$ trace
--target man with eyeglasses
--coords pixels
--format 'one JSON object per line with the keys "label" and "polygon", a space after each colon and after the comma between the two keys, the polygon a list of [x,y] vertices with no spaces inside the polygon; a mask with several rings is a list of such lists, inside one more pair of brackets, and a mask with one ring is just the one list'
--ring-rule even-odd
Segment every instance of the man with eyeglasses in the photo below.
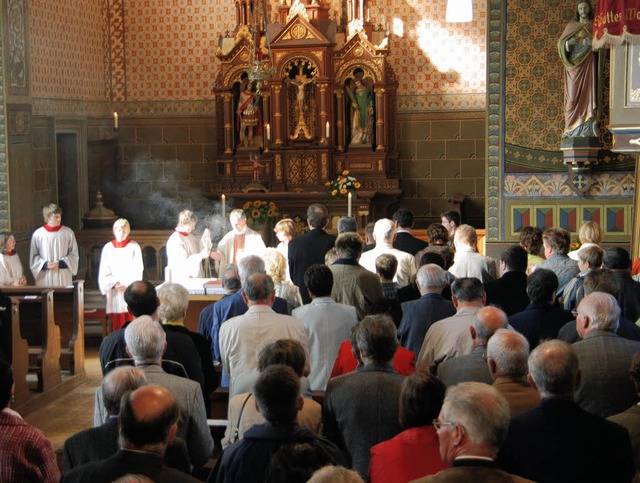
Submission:
{"label": "man with eyeglasses", "polygon": [[448,389],[439,416],[432,422],[438,433],[441,459],[452,467],[435,475],[420,479],[413,482],[437,482],[472,481],[476,483],[505,482],[523,483],[529,480],[507,473],[498,468],[494,461],[507,433],[510,417],[509,408],[505,399],[493,387],[483,383],[473,382],[463,382]]}

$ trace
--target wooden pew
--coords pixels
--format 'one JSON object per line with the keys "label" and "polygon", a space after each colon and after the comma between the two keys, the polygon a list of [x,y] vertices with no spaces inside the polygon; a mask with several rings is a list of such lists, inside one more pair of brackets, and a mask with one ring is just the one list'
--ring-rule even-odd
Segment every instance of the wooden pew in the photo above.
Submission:
{"label": "wooden pew", "polygon": [[[36,358],[37,384],[37,390],[41,392],[47,392],[62,382],[60,363],[60,329],[54,321],[54,290],[45,288],[39,295],[24,295],[11,297],[19,303],[19,327],[17,332],[26,339],[29,345],[29,354],[33,354]],[[21,353],[13,356],[22,357]]]}
{"label": "wooden pew", "polygon": [[[61,367],[72,375],[77,374],[84,374],[84,280],[75,280],[72,286],[62,287],[51,287],[46,289],[53,291],[54,305],[54,320],[60,331],[61,354],[62,358],[60,362]],[[9,296],[21,296],[38,295],[42,293],[44,287],[30,286],[19,287],[15,286],[1,286],[0,291]]]}
{"label": "wooden pew", "polygon": [[27,341],[22,337],[22,333],[20,328],[19,301],[13,298],[11,300],[11,315],[12,363],[15,387],[14,398],[16,404],[19,405],[26,401],[29,397],[29,390],[27,382],[27,377],[29,366],[29,349]]}

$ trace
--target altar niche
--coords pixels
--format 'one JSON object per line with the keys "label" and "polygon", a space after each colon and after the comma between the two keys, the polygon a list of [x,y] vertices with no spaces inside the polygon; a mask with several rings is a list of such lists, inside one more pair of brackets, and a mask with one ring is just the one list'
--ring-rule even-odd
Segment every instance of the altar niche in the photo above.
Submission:
{"label": "altar niche", "polygon": [[257,0],[236,0],[238,27],[221,37],[216,54],[221,64],[214,88],[216,106],[218,151],[215,161],[217,178],[210,188],[211,195],[238,193],[256,181],[256,162],[260,165],[257,182],[271,193],[307,193],[309,201],[327,201],[325,183],[347,169],[362,183],[362,190],[371,190],[369,208],[379,192],[395,197],[399,196],[398,163],[395,120],[397,80],[387,60],[390,50],[389,34],[385,26],[375,26],[364,18],[366,7],[350,9],[345,25],[329,19],[329,6],[322,0],[298,0],[290,5],[280,2],[276,8],[278,15],[267,24],[254,21],[255,12],[266,11]]}

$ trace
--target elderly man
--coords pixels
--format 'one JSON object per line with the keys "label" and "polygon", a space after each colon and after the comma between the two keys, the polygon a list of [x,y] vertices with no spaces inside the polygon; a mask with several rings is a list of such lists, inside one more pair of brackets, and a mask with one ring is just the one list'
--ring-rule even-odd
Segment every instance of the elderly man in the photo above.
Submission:
{"label": "elderly man", "polygon": [[457,278],[470,277],[476,277],[484,283],[490,280],[494,280],[497,276],[496,264],[492,258],[481,255],[477,250],[477,234],[474,228],[470,225],[462,224],[455,230],[454,241],[455,250],[454,263],[448,270]]}
{"label": "elderly man", "polygon": [[392,244],[395,238],[396,232],[395,224],[392,220],[384,218],[379,220],[375,223],[373,235],[376,244],[373,249],[362,254],[360,258],[360,265],[372,272],[376,274],[376,258],[383,254],[389,254],[395,256],[398,262],[396,273],[394,279],[400,287],[408,285],[415,274],[416,270],[413,256],[407,252],[394,248]]}
{"label": "elderly man", "polygon": [[304,284],[304,274],[307,268],[313,264],[320,264],[324,263],[325,254],[333,247],[336,240],[335,236],[326,233],[325,229],[329,222],[329,215],[326,206],[319,204],[311,204],[307,211],[307,221],[310,232],[290,240],[288,256],[290,273],[292,282],[299,287],[304,304],[308,304],[311,300]]}
{"label": "elderly man", "polygon": [[472,341],[472,350],[469,354],[461,355],[446,360],[437,367],[437,375],[447,387],[466,381],[483,382],[489,384],[493,382],[488,369],[486,360],[487,344],[497,330],[508,328],[508,319],[506,314],[497,307],[483,307],[477,311],[473,317],[472,324],[469,330]]}
{"label": "elderly man", "polygon": [[548,269],[554,272],[558,279],[558,286],[556,293],[558,299],[562,299],[564,290],[569,281],[575,277],[580,271],[576,261],[568,257],[570,245],[570,235],[566,230],[554,228],[550,228],[543,232],[543,239],[544,253],[546,260],[537,265],[535,270],[543,268]]}
{"label": "elderly man", "polygon": [[502,274],[500,278],[494,280],[488,281],[484,284],[487,305],[495,305],[501,308],[508,316],[523,311],[529,303],[529,299],[527,295],[527,251],[518,244],[513,244],[502,251],[500,268]]}
{"label": "elderly man", "polygon": [[123,476],[133,474],[143,476],[158,482],[195,482],[200,481],[187,474],[164,465],[163,458],[168,446],[174,439],[178,431],[178,421],[180,417],[180,408],[174,396],[166,388],[156,385],[148,385],[126,394],[123,398],[119,417],[120,439],[120,450],[107,459],[82,465],[64,474],[61,481],[67,483],[92,481],[97,482],[113,481]]}
{"label": "elderly man", "polygon": [[232,318],[223,324],[220,330],[220,350],[222,366],[230,378],[229,395],[231,397],[238,393],[250,391],[252,386],[259,374],[257,355],[263,345],[276,340],[289,338],[299,341],[305,349],[306,357],[309,362],[310,341],[302,323],[293,317],[276,313],[272,308],[275,298],[275,294],[273,280],[268,275],[256,273],[247,278],[243,293],[243,297],[249,309],[245,314]]}
{"label": "elderly man", "polygon": [[417,365],[418,369],[430,370],[435,374],[437,370],[437,366],[446,359],[470,353],[472,349],[472,341],[469,329],[472,324],[473,317],[479,309],[483,307],[485,302],[483,286],[480,280],[476,278],[461,278],[455,280],[452,286],[452,300],[457,311],[455,315],[441,320],[433,324],[428,330],[419,353]]}
{"label": "elderly man", "polygon": [[[217,376],[214,370],[212,357],[209,345],[204,336],[185,327],[184,322],[189,303],[189,293],[183,286],[175,283],[166,282],[158,289],[158,297],[160,302],[159,311],[160,320],[169,340],[175,339],[178,335],[182,335],[183,340],[189,339],[195,347],[202,369],[203,378],[201,386],[205,397],[205,405],[208,405],[208,396],[218,385]],[[187,344],[183,349],[190,350],[191,346]],[[192,354],[194,358],[197,354]]]}
{"label": "elderly man", "polygon": [[411,234],[414,224],[414,216],[412,212],[403,208],[399,208],[393,215],[393,219],[397,231],[395,240],[393,242],[393,247],[406,252],[414,256],[420,251],[424,249],[428,246],[428,243],[416,237]]}
{"label": "elderly man", "polygon": [[223,482],[250,483],[266,481],[266,472],[270,462],[279,448],[287,444],[306,443],[315,445],[318,449],[319,454],[332,464],[345,465],[344,454],[331,442],[298,425],[296,418],[303,405],[303,399],[300,393],[300,379],[291,367],[281,364],[275,364],[266,368],[257,379],[253,391],[256,407],[266,420],[265,424],[256,424],[244,434],[244,438],[225,449],[220,460],[208,478],[210,482]]}
{"label": "elderly man", "polygon": [[433,323],[454,315],[456,311],[452,302],[443,298],[441,294],[447,283],[446,273],[440,266],[433,264],[422,265],[417,273],[416,283],[421,295],[420,299],[402,303],[402,320],[398,329],[398,337],[401,345],[410,350],[417,356],[423,343],[426,333]]}
{"label": "elderly man", "polygon": [[439,416],[433,423],[437,430],[442,460],[452,467],[436,474],[414,481],[417,482],[462,482],[485,483],[505,482],[522,483],[530,481],[505,472],[498,468],[494,460],[508,430],[510,414],[506,400],[492,387],[479,382],[465,382],[448,389]]}
{"label": "elderly man", "polygon": [[382,288],[379,279],[375,274],[363,267],[358,262],[362,253],[362,238],[356,233],[346,233],[339,236],[336,242],[336,249],[338,258],[330,267],[333,274],[334,281],[331,298],[339,303],[355,306],[359,320],[369,313],[374,303],[383,298]]}
{"label": "elderly man", "polygon": [[305,284],[312,299],[311,303],[295,309],[292,315],[302,322],[309,337],[311,346],[311,370],[309,378],[311,389],[315,391],[324,391],[328,380],[341,343],[349,338],[351,328],[358,323],[357,314],[354,307],[337,303],[330,298],[333,285],[333,274],[328,266],[317,264],[309,267],[305,273]]}
{"label": "elderly man", "polygon": [[536,407],[540,402],[540,396],[537,390],[532,387],[526,377],[528,372],[527,361],[529,354],[529,345],[525,337],[515,331],[500,329],[488,341],[486,353],[487,363],[494,387],[504,396],[507,401],[512,417]]}
{"label": "elderly man", "polygon": [[351,232],[357,232],[357,223],[354,217],[347,216],[343,216],[338,220],[337,227],[338,234],[346,233]]}
{"label": "elderly man", "polygon": [[[137,367],[125,366],[112,370],[104,377],[101,385],[96,392],[96,410],[106,412],[108,416],[107,422],[98,426],[80,432],[68,438],[64,444],[64,466],[65,472],[84,463],[105,459],[116,453],[119,448],[118,436],[119,436],[118,420],[121,398],[127,392],[135,390],[147,384],[146,377],[143,371]],[[190,463],[186,444],[181,438],[177,438],[170,444],[164,456],[164,463],[183,472],[190,472]]]}
{"label": "elderly man", "polygon": [[352,467],[365,479],[369,466],[371,447],[398,434],[402,429],[398,421],[399,399],[403,377],[393,370],[392,361],[397,346],[396,329],[389,315],[366,316],[360,323],[356,337],[357,343],[364,366],[360,370],[330,380],[327,387],[323,410],[324,432],[327,438],[342,448],[349,455]]}
{"label": "elderly man", "polygon": [[573,319],[573,315],[556,304],[556,293],[558,285],[558,278],[552,270],[537,268],[527,279],[527,293],[530,303],[524,310],[509,317],[509,322],[513,328],[520,332],[527,338],[530,347],[535,348],[541,341],[551,338],[556,338],[560,330],[565,323]]}
{"label": "elderly man", "polygon": [[578,307],[578,315],[576,321],[576,329],[583,340],[575,343],[573,347],[578,358],[583,377],[582,383],[576,392],[576,402],[583,409],[593,414],[606,417],[619,413],[637,402],[637,394],[628,372],[633,355],[640,351],[640,342],[622,338],[616,334],[620,312],[619,304],[612,295],[600,292],[593,292],[582,299]]}
{"label": "elderly man", "polygon": [[230,264],[237,264],[244,257],[248,255],[256,255],[261,256],[266,248],[261,235],[257,232],[247,227],[246,215],[242,209],[233,209],[228,216],[231,224],[232,230],[223,237],[218,244],[217,251],[212,253],[212,258],[220,261],[219,273],[223,273]]}
{"label": "elderly man", "polygon": [[498,463],[507,471],[541,482],[630,482],[634,472],[630,441],[626,429],[583,410],[573,401],[574,391],[579,386],[581,376],[578,359],[571,346],[559,340],[552,340],[543,343],[533,350],[529,358],[529,381],[540,393],[542,401],[538,407],[512,418],[508,435],[498,457]]}
{"label": "elderly man", "polygon": [[203,395],[199,384],[191,380],[166,373],[161,366],[162,357],[166,347],[166,334],[160,325],[148,316],[142,316],[131,322],[125,330],[126,351],[133,357],[136,366],[142,369],[149,383],[161,385],[169,390],[177,400],[181,415],[178,427],[178,434],[187,444],[190,458],[193,465],[198,467],[204,465],[212,455],[214,444],[208,427]]}

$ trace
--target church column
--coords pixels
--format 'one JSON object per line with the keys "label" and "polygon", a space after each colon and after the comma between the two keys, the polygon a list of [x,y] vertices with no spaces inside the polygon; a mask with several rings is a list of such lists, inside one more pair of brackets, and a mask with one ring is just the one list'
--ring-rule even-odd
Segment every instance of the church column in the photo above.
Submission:
{"label": "church column", "polygon": [[337,138],[335,143],[336,145],[336,150],[340,152],[344,152],[345,137],[344,112],[344,105],[343,90],[336,90],[335,94],[336,96],[336,104],[338,107],[336,110],[336,134]]}
{"label": "church column", "polygon": [[[263,110],[262,114],[263,134],[263,138],[264,152],[268,152],[271,141],[267,137],[267,132],[266,125],[270,123],[270,97],[269,93],[263,93]],[[270,128],[269,129],[269,136],[270,134]]]}
{"label": "church column", "polygon": [[328,119],[327,113],[327,109],[326,94],[328,83],[319,83],[320,95],[320,127],[319,125],[320,133],[320,139],[325,140],[328,144],[330,137],[330,132],[327,136],[326,129],[326,123]]}
{"label": "church column", "polygon": [[224,111],[224,139],[225,147],[224,154],[233,154],[233,120],[232,97],[232,93],[223,93]]}
{"label": "church column", "polygon": [[273,87],[274,93],[274,112],[273,119],[274,123],[273,130],[274,142],[276,146],[283,146],[282,133],[282,121],[283,115],[281,109],[281,85],[277,85]]}
{"label": "church column", "polygon": [[385,128],[384,124],[385,114],[385,104],[384,100],[385,88],[375,88],[376,106],[376,136],[377,144],[376,151],[385,151]]}

